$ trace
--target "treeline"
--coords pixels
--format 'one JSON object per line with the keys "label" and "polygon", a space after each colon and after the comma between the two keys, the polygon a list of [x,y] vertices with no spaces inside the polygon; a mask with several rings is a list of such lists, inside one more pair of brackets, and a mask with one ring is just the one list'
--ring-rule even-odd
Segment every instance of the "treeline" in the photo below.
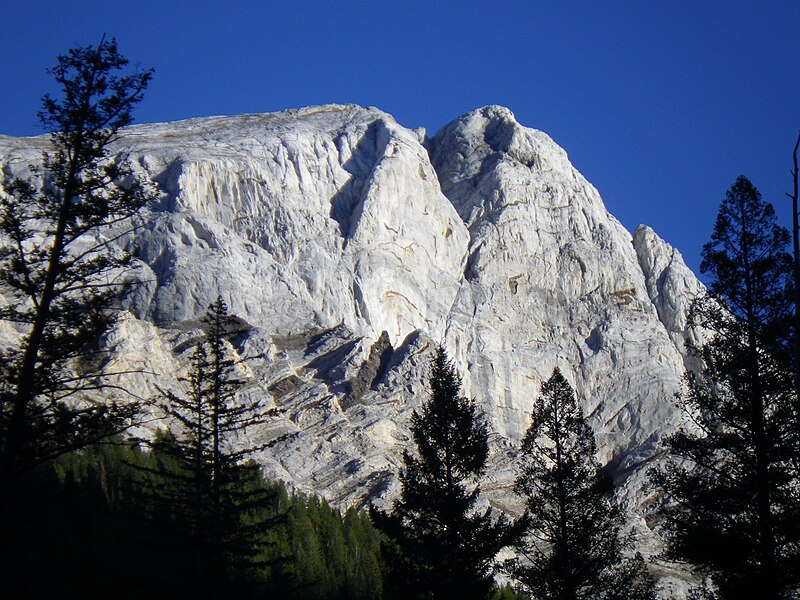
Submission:
{"label": "treeline", "polygon": [[[51,72],[61,87],[58,97],[45,96],[41,119],[51,132],[52,147],[34,172],[41,185],[18,179],[3,182],[0,198],[0,284],[6,302],[0,309],[10,343],[0,354],[0,592],[12,598],[167,598],[456,599],[651,600],[657,593],[647,562],[637,553],[609,473],[598,463],[595,437],[580,408],[565,365],[553,371],[533,403],[530,426],[522,441],[514,490],[526,506],[523,514],[513,520],[481,504],[481,487],[489,455],[489,425],[472,401],[461,396],[461,378],[441,347],[432,360],[427,398],[410,421],[414,447],[404,451],[400,495],[387,510],[339,511],[320,499],[287,492],[281,483],[267,481],[249,457],[269,444],[245,444],[247,429],[272,419],[277,412],[260,400],[240,402],[241,367],[229,341],[238,326],[220,297],[207,309],[186,376],[155,400],[172,425],[151,440],[129,440],[125,434],[147,414],[133,390],[120,389],[98,340],[114,321],[114,305],[129,287],[123,274],[133,259],[116,244],[137,226],[137,214],[158,195],[123,158],[110,156],[108,149],[142,97],[152,71],[120,72],[127,64],[112,39],[97,46],[70,50]],[[694,335],[686,345],[696,364],[676,402],[686,415],[686,425],[664,440],[662,457],[650,473],[657,522],[667,547],[655,560],[682,563],[698,577],[697,597],[781,599],[800,592],[800,236],[794,228],[794,254],[786,252],[790,234],[777,224],[774,210],[747,179],[740,176],[723,200],[711,240],[704,248],[701,270],[711,278],[709,291],[695,300],[688,315]],[[797,150],[795,146],[793,203],[797,218]],[[513,583],[497,589],[498,573]],[[111,402],[109,391],[129,398]]]}
{"label": "treeline", "polygon": [[[174,442],[163,434],[151,450],[142,450],[138,444],[115,439],[59,458],[33,486],[18,495],[14,519],[5,520],[5,547],[14,549],[3,558],[10,577],[0,586],[10,598],[66,598],[173,599],[210,597],[207,576],[198,571],[196,539],[183,513],[163,502],[174,482],[169,472],[160,472],[169,455],[163,453],[163,446]],[[342,512],[320,498],[287,491],[283,483],[265,480],[255,465],[248,465],[249,478],[243,485],[262,491],[260,505],[240,516],[239,528],[259,524],[257,533],[249,537],[254,547],[249,564],[229,561],[228,585],[214,594],[219,598],[357,599],[374,600],[382,597],[378,534],[365,511],[352,509]],[[157,487],[162,493],[152,494]]]}

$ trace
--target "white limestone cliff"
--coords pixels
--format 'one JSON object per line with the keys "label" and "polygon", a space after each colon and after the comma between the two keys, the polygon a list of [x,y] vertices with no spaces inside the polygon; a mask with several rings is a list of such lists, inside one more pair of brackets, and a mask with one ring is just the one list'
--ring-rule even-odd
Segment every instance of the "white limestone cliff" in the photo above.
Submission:
{"label": "white limestone cliff", "polygon": [[[432,155],[443,189],[469,227],[471,237],[467,272],[449,321],[448,340],[459,362],[469,370],[469,394],[483,400],[498,432],[517,440],[527,425],[527,414],[543,380],[558,366],[574,386],[595,429],[603,459],[618,469],[630,469],[653,454],[660,434],[676,421],[672,398],[683,372],[682,349],[672,340],[649,293],[647,279],[629,233],[606,210],[596,190],[570,165],[565,152],[543,133],[521,127],[506,108],[489,107],[470,113],[447,126],[431,141]],[[642,240],[640,254],[672,251],[655,236]],[[671,291],[688,299],[697,287]]]}
{"label": "white limestone cliff", "polygon": [[[212,118],[130,127],[117,145],[161,191],[161,200],[144,214],[144,227],[124,241],[140,260],[132,276],[142,281],[124,306],[130,312],[106,338],[117,365],[143,370],[122,381],[145,397],[173,384],[186,363],[198,318],[219,293],[247,326],[230,342],[246,360],[249,382],[243,398],[267,395],[284,412],[276,421],[249,434],[262,440],[282,436],[282,441],[258,457],[269,474],[344,505],[373,498],[386,502],[397,490],[395,474],[410,440],[408,425],[412,409],[425,399],[426,368],[435,343],[444,343],[464,378],[465,393],[477,400],[493,429],[493,467],[484,489],[487,503],[512,511],[519,505],[510,493],[514,451],[530,420],[530,410],[542,383],[557,365],[574,386],[598,439],[600,456],[621,484],[621,496],[634,515],[642,515],[644,466],[681,417],[673,402],[686,366],[686,307],[703,288],[676,252],[647,227],[632,236],[606,210],[596,190],[571,165],[565,152],[544,133],[521,126],[507,108],[490,106],[467,113],[426,141],[378,109],[332,105],[268,114]],[[4,176],[23,175],[46,146],[46,138],[0,138],[0,168]]]}

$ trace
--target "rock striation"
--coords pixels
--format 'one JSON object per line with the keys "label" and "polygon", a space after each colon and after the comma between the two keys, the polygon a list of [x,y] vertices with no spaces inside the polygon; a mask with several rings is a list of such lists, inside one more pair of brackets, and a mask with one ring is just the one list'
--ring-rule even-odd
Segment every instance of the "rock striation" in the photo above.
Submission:
{"label": "rock striation", "polygon": [[[493,467],[484,489],[487,503],[513,512],[517,504],[510,492],[514,451],[530,420],[530,410],[542,384],[558,366],[574,387],[598,439],[600,456],[622,485],[620,494],[634,515],[644,515],[643,467],[657,452],[659,440],[681,421],[672,399],[690,362],[685,349],[687,305],[703,288],[676,251],[645,226],[631,236],[605,208],[597,191],[572,167],[565,152],[543,133],[520,125],[508,109],[491,105],[463,115],[431,137],[398,125],[391,116],[374,108],[332,105],[290,111],[133,126],[116,144],[161,191],[160,201],[143,214],[142,227],[122,241],[139,259],[131,275],[140,282],[125,302],[125,315],[104,341],[112,351],[112,364],[142,371],[120,381],[145,398],[176,384],[199,333],[198,319],[219,293],[243,324],[230,338],[249,380],[242,397],[268,396],[282,412],[280,418],[248,435],[281,441],[257,457],[270,475],[344,505],[391,498],[397,490],[395,473],[410,442],[408,427],[411,411],[425,399],[426,369],[435,344],[442,342],[456,362],[467,394],[479,402],[493,433]],[[25,176],[47,146],[46,138],[0,138],[0,167],[4,177]]]}

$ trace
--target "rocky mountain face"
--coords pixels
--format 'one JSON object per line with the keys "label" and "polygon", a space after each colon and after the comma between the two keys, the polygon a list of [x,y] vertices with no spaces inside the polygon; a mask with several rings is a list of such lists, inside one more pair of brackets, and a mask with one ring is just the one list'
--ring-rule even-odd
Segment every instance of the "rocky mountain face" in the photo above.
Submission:
{"label": "rocky mountain face", "polygon": [[[142,370],[119,381],[145,398],[177,385],[199,331],[198,319],[219,293],[242,324],[230,337],[249,382],[243,397],[268,396],[282,411],[280,418],[249,436],[282,440],[257,458],[271,475],[344,505],[390,498],[397,490],[395,474],[410,440],[408,427],[410,412],[426,398],[426,372],[434,346],[443,343],[463,377],[465,394],[474,398],[485,413],[493,435],[493,464],[484,487],[487,502],[512,512],[518,505],[508,488],[513,476],[513,454],[530,420],[530,410],[543,382],[558,366],[576,390],[598,440],[600,456],[621,484],[621,494],[646,535],[646,498],[642,488],[645,464],[657,453],[659,439],[682,419],[672,402],[688,360],[685,350],[687,304],[703,288],[676,251],[645,226],[631,235],[607,212],[597,191],[571,166],[566,153],[544,133],[521,126],[508,109],[490,105],[462,116],[428,139],[423,131],[406,129],[378,109],[333,105],[269,114],[211,118],[131,127],[116,144],[161,191],[160,202],[143,215],[142,227],[123,241],[140,259],[132,276],[140,282],[125,304],[126,314],[105,340],[113,352],[109,366]],[[0,166],[5,176],[24,174],[47,146],[46,138],[0,138]]]}

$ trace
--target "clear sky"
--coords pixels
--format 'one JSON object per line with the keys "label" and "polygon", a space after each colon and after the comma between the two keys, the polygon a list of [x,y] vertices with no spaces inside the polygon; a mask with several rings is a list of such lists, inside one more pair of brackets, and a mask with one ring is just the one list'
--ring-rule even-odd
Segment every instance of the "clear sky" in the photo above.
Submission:
{"label": "clear sky", "polygon": [[598,188],[609,210],[630,230],[645,222],[681,251],[692,269],[698,270],[700,247],[708,239],[720,200],[739,174],[745,174],[778,209],[783,223],[788,226],[791,153],[800,125],[800,0],[720,1],[484,0],[307,1],[181,0],[6,0],[0,14],[0,134],[33,135],[42,132],[36,119],[42,93],[55,90],[46,71],[70,46],[96,44],[104,33],[117,38],[122,54],[157,72],[136,117],[138,122],[165,121],[200,116],[272,111],[331,102],[378,106],[407,127],[424,126],[431,134],[466,111],[491,103],[509,107],[523,125],[545,131],[566,149],[574,165]]}

